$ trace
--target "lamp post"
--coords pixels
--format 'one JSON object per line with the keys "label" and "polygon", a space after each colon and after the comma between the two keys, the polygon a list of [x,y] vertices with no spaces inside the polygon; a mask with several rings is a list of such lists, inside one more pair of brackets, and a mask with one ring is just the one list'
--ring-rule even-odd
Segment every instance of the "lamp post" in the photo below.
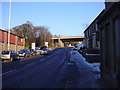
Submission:
{"label": "lamp post", "polygon": [[8,51],[10,48],[10,26],[11,14],[11,0],[10,1],[9,7],[9,11],[8,24]]}

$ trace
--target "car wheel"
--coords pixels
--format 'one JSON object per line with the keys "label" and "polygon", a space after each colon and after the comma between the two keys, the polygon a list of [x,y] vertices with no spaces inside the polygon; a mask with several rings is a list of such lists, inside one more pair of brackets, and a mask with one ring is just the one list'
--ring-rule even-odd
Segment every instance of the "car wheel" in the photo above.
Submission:
{"label": "car wheel", "polygon": [[27,57],[27,55],[24,55],[24,57]]}
{"label": "car wheel", "polygon": [[18,55],[17,59],[20,60],[20,57]]}
{"label": "car wheel", "polygon": [[33,55],[29,54],[28,57],[31,57]]}
{"label": "car wheel", "polygon": [[10,61],[13,61],[13,58],[11,56]]}

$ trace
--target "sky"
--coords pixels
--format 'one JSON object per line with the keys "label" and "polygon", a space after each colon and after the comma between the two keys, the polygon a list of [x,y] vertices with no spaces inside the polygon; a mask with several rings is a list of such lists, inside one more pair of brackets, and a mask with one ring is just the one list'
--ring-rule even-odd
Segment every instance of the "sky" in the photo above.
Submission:
{"label": "sky", "polygon": [[[11,28],[12,28],[18,25],[22,25],[23,24],[27,22],[25,21],[30,21],[35,26],[44,26],[48,27],[50,32],[54,35],[72,36],[79,36],[84,35],[83,33],[85,29],[84,29],[85,24],[90,24],[100,13],[104,8],[104,2],[12,2],[11,15],[11,25],[10,23]],[[0,27],[0,29],[4,29],[4,30],[8,29],[8,22],[9,2],[2,2],[2,24]]]}

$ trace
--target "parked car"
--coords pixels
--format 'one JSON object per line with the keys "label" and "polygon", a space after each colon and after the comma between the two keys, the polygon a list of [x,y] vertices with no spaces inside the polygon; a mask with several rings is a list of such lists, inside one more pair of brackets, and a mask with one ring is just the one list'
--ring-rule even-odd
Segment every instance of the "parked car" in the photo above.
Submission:
{"label": "parked car", "polygon": [[41,54],[42,50],[41,51],[39,47],[37,47],[35,48],[36,54]]}
{"label": "parked car", "polygon": [[82,54],[82,55],[84,58],[87,51],[87,49],[84,45],[83,47],[79,47],[81,48],[77,51],[81,54]]}
{"label": "parked car", "polygon": [[43,45],[45,46],[42,46],[41,45],[40,50],[44,50],[42,49],[47,48],[47,46]]}
{"label": "parked car", "polygon": [[22,50],[18,51],[19,56],[22,57],[27,57],[31,56],[31,53],[29,49],[20,49]]}
{"label": "parked car", "polygon": [[50,50],[46,48],[43,48],[41,52],[41,54],[46,54],[46,55],[50,54]]}
{"label": "parked car", "polygon": [[78,45],[74,45],[76,46],[71,49],[75,50],[78,50],[85,45],[81,44],[76,44]]}
{"label": "parked car", "polygon": [[14,51],[12,50],[6,50],[2,51],[1,55],[2,61],[7,60],[8,60],[12,61],[16,59],[20,59],[19,55]]}
{"label": "parked car", "polygon": [[33,50],[35,49],[30,49],[31,55],[33,56],[37,54],[37,51]]}

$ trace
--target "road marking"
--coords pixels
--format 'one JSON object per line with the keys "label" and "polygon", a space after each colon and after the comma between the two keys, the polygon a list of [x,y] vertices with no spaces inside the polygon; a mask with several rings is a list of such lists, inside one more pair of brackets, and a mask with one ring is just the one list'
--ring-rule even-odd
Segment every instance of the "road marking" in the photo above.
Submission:
{"label": "road marking", "polygon": [[45,58],[44,58],[42,59],[38,60],[41,61],[45,60]]}
{"label": "road marking", "polygon": [[69,62],[68,65],[75,65],[75,62]]}
{"label": "road marking", "polygon": [[24,66],[26,67],[30,66],[36,63],[35,61],[35,63],[31,63]]}
{"label": "road marking", "polygon": [[11,70],[7,72],[0,74],[0,75],[4,75],[12,72],[17,70],[18,69],[14,69],[12,70]]}

